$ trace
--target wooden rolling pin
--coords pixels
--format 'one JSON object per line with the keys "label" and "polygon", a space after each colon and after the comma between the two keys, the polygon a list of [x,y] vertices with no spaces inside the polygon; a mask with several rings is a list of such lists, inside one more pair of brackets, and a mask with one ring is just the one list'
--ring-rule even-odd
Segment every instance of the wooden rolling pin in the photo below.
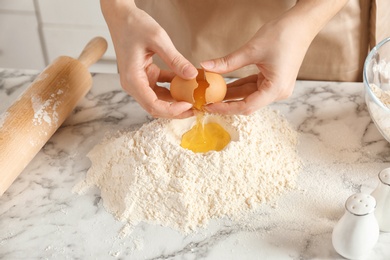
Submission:
{"label": "wooden rolling pin", "polygon": [[100,59],[107,49],[107,43],[105,38],[97,37],[89,41],[77,60],[70,57],[64,56],[59,57],[40,73],[37,77],[20,97],[4,113],[0,115],[0,196],[4,193],[70,114],[77,104],[86,94],[90,89],[92,85],[92,77],[87,68]]}

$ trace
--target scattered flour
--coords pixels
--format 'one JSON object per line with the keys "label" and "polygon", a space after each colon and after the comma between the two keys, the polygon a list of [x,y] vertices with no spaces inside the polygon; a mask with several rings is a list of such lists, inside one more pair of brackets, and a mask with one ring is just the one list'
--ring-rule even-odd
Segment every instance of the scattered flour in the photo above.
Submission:
{"label": "scattered flour", "polygon": [[0,128],[2,128],[5,122],[5,121],[7,118],[9,114],[8,112],[3,112],[5,113],[0,114]]}
{"label": "scattered flour", "polygon": [[211,219],[223,218],[238,219],[265,203],[273,201],[288,190],[295,188],[295,182],[301,167],[301,160],[296,152],[297,140],[297,133],[279,113],[267,108],[265,108],[250,116],[227,116],[209,115],[207,121],[220,123],[232,135],[232,141],[223,151],[217,152],[213,151],[202,154],[183,149],[180,145],[180,138],[195,122],[194,118],[176,120],[158,119],[143,125],[138,131],[124,132],[110,137],[93,148],[88,155],[92,163],[85,180],[75,187],[75,192],[82,193],[92,186],[96,186],[100,189],[104,207],[118,219],[127,223],[125,233],[129,233],[138,223],[143,222],[168,226],[187,234],[207,225]]}
{"label": "scattered flour", "polygon": [[31,97],[31,101],[32,107],[34,111],[34,116],[33,121],[34,125],[40,125],[44,122],[51,126],[52,126],[53,123],[56,127],[58,124],[58,116],[57,109],[61,102],[56,99],[57,95],[59,95],[63,94],[63,92],[60,88],[56,93],[51,94],[51,97],[43,102],[41,98],[38,96],[33,96]]}

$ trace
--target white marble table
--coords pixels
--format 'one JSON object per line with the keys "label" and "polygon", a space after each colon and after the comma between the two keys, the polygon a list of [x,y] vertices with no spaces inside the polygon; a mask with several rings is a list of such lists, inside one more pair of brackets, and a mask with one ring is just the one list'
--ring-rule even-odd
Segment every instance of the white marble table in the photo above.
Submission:
{"label": "white marble table", "polygon": [[[282,196],[275,207],[265,205],[245,222],[236,223],[225,219],[212,221],[207,229],[201,229],[198,233],[185,236],[170,228],[141,224],[127,237],[120,237],[119,233],[124,224],[117,221],[104,209],[97,189],[82,195],[72,194],[72,188],[83,178],[90,164],[86,154],[107,132],[130,128],[134,129],[151,119],[132,98],[126,95],[120,88],[118,75],[96,74],[91,92],[82,101],[71,116],[48,142],[15,182],[0,199],[0,259],[314,259],[336,259],[341,258],[334,250],[331,243],[332,228],[344,212],[344,202],[352,194],[358,192],[370,193],[377,185],[377,173],[390,165],[390,146],[379,133],[370,119],[363,97],[363,85],[359,83],[311,82],[298,81],[292,98],[271,106],[280,111],[300,133],[300,142],[298,150],[305,164],[304,168],[298,179],[298,188]],[[32,81],[37,72],[0,69],[0,112],[4,111]],[[390,233],[381,233],[377,244],[367,259],[390,259]]]}

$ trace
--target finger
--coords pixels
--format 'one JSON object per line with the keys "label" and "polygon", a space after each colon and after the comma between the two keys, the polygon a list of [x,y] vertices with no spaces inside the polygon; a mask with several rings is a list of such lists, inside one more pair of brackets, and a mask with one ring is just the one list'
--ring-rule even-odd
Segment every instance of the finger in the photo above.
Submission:
{"label": "finger", "polygon": [[172,80],[176,75],[173,71],[164,70],[160,70],[160,73],[158,78],[158,82],[171,82]]}
{"label": "finger", "polygon": [[184,118],[189,117],[194,115],[193,109],[192,108],[192,104],[185,102],[166,102],[159,99],[156,99],[153,105],[154,108],[148,112],[154,117],[157,118]]}
{"label": "finger", "polygon": [[225,101],[229,101],[242,99],[248,96],[258,90],[258,86],[257,88],[258,83],[264,79],[263,75],[260,72],[258,75],[254,74],[255,75],[246,76],[248,77],[238,79],[232,82],[227,85],[227,92],[224,99]]}
{"label": "finger", "polygon": [[256,92],[254,92],[242,100],[240,101],[236,101],[220,103],[216,103],[208,105],[205,108],[208,112],[229,115],[237,114],[248,115],[253,113],[262,107],[266,106],[276,100],[277,96],[276,92],[272,90],[272,83],[266,80],[263,80],[260,86]]}
{"label": "finger", "polygon": [[247,105],[247,103],[244,98],[244,100],[231,102],[223,102],[210,104],[206,106],[205,105],[205,110],[210,113],[226,115],[236,115],[243,114],[244,109],[246,109]]}
{"label": "finger", "polygon": [[140,104],[149,114],[156,118],[181,118],[191,116],[193,113],[192,108],[192,104],[185,102],[167,102],[159,99],[155,93],[150,87],[146,92],[151,92],[154,94],[145,93],[144,98]]}
{"label": "finger", "polygon": [[[154,88],[156,85],[157,87],[157,81],[158,83],[159,79],[161,73],[160,68],[156,65],[152,63],[146,67],[145,70],[146,75],[148,79],[148,82],[151,88]],[[146,82],[145,83],[146,85]]]}
{"label": "finger", "polygon": [[146,72],[147,73],[149,80],[149,82],[171,82],[172,80],[176,75],[173,71],[163,70],[159,68],[156,64],[152,63],[148,66],[147,65]]}
{"label": "finger", "polygon": [[245,98],[258,90],[257,83],[245,83],[247,84],[240,85],[233,87],[229,87],[227,90],[226,96],[225,96],[224,100],[227,101],[237,100]]}
{"label": "finger", "polygon": [[166,35],[162,40],[164,44],[159,44],[155,47],[155,51],[168,66],[175,74],[185,79],[192,79],[196,77],[198,73],[197,69],[186,59],[185,59],[183,55],[179,53],[173,44],[168,35]]}
{"label": "finger", "polygon": [[170,92],[167,88],[158,86],[157,85],[154,89],[153,87],[154,92],[155,92],[158,99],[169,102],[173,102],[175,101],[172,96]]}
{"label": "finger", "polygon": [[240,78],[229,83],[227,85],[228,89],[230,87],[234,87],[242,85],[249,83],[256,83],[258,80],[258,75],[254,74],[243,78]]}
{"label": "finger", "polygon": [[181,118],[190,116],[193,112],[188,110],[192,110],[192,104],[185,102],[175,102],[171,103],[159,99],[157,95],[149,85],[149,82],[146,73],[136,72],[137,77],[132,76],[127,74],[127,76],[132,79],[131,86],[127,84],[123,84],[125,91],[135,98],[140,105],[150,114],[154,117],[167,118]]}
{"label": "finger", "polygon": [[200,62],[201,66],[206,70],[222,74],[236,70],[240,68],[254,63],[252,60],[252,55],[250,55],[245,47],[243,47],[226,56],[219,58],[211,60]]}
{"label": "finger", "polygon": [[194,110],[192,109],[188,110],[187,110],[182,113],[175,116],[173,118],[177,119],[181,119],[190,117],[194,116]]}
{"label": "finger", "polygon": [[159,82],[170,82],[171,80],[175,75],[173,72],[164,70],[160,70],[158,66],[154,64],[150,64],[146,69],[146,72],[149,82],[150,87],[153,89],[157,96],[159,100],[160,99],[164,101],[171,102],[175,101],[172,97],[170,91],[165,87],[160,86],[156,83]]}

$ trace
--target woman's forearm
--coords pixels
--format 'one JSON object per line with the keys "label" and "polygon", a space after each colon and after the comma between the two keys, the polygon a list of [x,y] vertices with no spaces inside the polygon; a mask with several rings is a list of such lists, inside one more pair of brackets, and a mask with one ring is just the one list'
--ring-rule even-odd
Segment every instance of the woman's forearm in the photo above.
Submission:
{"label": "woman's forearm", "polygon": [[292,24],[297,26],[297,31],[303,31],[299,36],[307,38],[307,41],[311,42],[314,38],[325,25],[345,6],[348,0],[298,0],[296,5],[284,14],[281,20],[286,21],[287,24]]}

